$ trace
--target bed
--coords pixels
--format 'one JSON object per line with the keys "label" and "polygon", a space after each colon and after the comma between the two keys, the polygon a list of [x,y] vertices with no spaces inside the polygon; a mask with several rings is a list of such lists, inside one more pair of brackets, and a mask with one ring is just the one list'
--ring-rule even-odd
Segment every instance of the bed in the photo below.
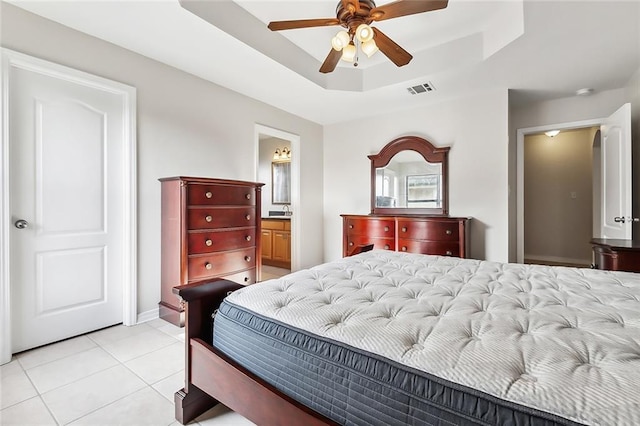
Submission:
{"label": "bed", "polygon": [[512,264],[375,250],[352,256],[248,287],[222,280],[176,288],[186,307],[186,387],[176,393],[176,417],[183,425],[219,401],[258,425],[325,425],[329,424],[370,425],[639,425],[640,417],[640,274],[573,268]]}

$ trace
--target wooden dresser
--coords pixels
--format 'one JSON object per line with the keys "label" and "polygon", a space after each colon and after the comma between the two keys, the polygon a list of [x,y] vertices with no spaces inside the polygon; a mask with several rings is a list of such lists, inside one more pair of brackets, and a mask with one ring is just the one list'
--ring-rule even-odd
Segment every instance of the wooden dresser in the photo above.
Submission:
{"label": "wooden dresser", "polygon": [[173,287],[220,277],[243,284],[251,284],[260,279],[260,216],[261,184],[241,181],[186,177],[161,178],[161,300],[159,304],[160,317],[178,326],[184,326],[184,309],[179,299],[173,292]]}
{"label": "wooden dresser", "polygon": [[375,249],[382,249],[415,253],[451,256],[463,258],[468,257],[469,243],[469,235],[468,228],[470,219],[444,216],[409,216],[365,215],[341,215],[343,219],[343,256],[349,256],[355,248],[362,245],[373,244]]}
{"label": "wooden dresser", "polygon": [[593,248],[594,260],[594,267],[598,269],[633,272],[640,273],[640,241],[613,239],[592,239],[591,242]]}

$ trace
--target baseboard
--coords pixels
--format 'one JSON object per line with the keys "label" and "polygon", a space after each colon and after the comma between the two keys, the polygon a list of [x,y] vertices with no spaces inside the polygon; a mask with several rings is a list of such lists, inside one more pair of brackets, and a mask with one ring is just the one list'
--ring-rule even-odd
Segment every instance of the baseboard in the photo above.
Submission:
{"label": "baseboard", "polygon": [[587,259],[581,259],[571,258],[556,256],[541,256],[537,255],[525,254],[524,258],[526,261],[541,262],[548,262],[565,264],[580,265],[589,265],[593,262],[591,258]]}
{"label": "baseboard", "polygon": [[138,314],[137,319],[137,324],[138,324],[150,321],[159,318],[159,308],[157,308]]}

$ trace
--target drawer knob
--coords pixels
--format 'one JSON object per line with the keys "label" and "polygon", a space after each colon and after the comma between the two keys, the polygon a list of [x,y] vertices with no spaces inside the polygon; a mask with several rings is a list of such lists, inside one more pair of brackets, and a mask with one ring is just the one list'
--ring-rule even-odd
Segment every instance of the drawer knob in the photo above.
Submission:
{"label": "drawer knob", "polygon": [[245,238],[246,241],[251,241],[251,239],[252,239],[250,235],[247,235]]}
{"label": "drawer knob", "polygon": [[404,246],[400,249],[404,252],[408,251],[407,250],[407,247],[405,246]]}
{"label": "drawer knob", "polygon": [[207,262],[205,264],[205,269],[210,270],[214,267],[213,266],[211,263]]}
{"label": "drawer knob", "polygon": [[447,250],[446,253],[447,256],[451,256],[453,254],[451,250]]}
{"label": "drawer knob", "polygon": [[212,217],[211,215],[207,215],[205,218],[205,221],[210,223],[211,221],[212,223]]}
{"label": "drawer knob", "polygon": [[249,262],[251,261],[251,257],[250,256],[246,256],[244,257],[245,261]]}
{"label": "drawer knob", "polygon": [[353,225],[349,225],[349,228],[352,229],[355,227]]}
{"label": "drawer knob", "polygon": [[349,242],[349,246],[353,246],[355,244],[353,242]]}
{"label": "drawer knob", "polygon": [[451,235],[452,234],[452,230],[448,229],[444,232],[448,235]]}
{"label": "drawer knob", "polygon": [[207,239],[205,242],[206,246],[210,247],[210,245],[211,247],[213,243],[211,239]]}
{"label": "drawer knob", "polygon": [[407,232],[407,227],[402,227],[402,232]]}
{"label": "drawer knob", "polygon": [[244,282],[249,282],[249,277],[247,276],[244,277]]}
{"label": "drawer knob", "polygon": [[389,227],[387,226],[385,226],[384,229],[385,232],[388,232],[389,231]]}
{"label": "drawer knob", "polygon": [[385,244],[384,248],[385,250],[389,250],[390,248],[391,247],[387,244]]}
{"label": "drawer knob", "polygon": [[246,194],[246,196],[245,196],[247,200],[250,200],[251,198],[251,194]]}
{"label": "drawer knob", "polygon": [[252,217],[248,214],[245,216],[246,220],[250,220],[251,218]]}
{"label": "drawer knob", "polygon": [[211,193],[213,192],[208,191],[205,193],[205,197],[209,199],[211,199],[213,194]]}

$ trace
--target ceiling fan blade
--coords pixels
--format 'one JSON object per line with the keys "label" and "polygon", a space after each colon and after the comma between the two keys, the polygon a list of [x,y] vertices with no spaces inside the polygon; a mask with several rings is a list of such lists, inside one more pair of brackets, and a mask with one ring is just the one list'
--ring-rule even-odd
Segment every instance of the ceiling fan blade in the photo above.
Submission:
{"label": "ceiling fan blade", "polygon": [[322,73],[329,73],[334,71],[343,53],[332,48],[330,52],[326,58],[319,71]]}
{"label": "ceiling fan blade", "polygon": [[302,20],[280,21],[273,21],[268,24],[268,28],[273,31],[314,27],[329,26],[339,25],[340,21],[335,18],[326,18],[324,19],[312,19]]}
{"label": "ceiling fan blade", "polygon": [[370,17],[375,21],[379,21],[415,14],[446,8],[448,4],[448,0],[398,0],[375,8],[371,10]]}
{"label": "ceiling fan blade", "polygon": [[375,42],[381,52],[385,55],[395,64],[399,67],[406,65],[414,58],[405,50],[378,29],[373,27]]}

